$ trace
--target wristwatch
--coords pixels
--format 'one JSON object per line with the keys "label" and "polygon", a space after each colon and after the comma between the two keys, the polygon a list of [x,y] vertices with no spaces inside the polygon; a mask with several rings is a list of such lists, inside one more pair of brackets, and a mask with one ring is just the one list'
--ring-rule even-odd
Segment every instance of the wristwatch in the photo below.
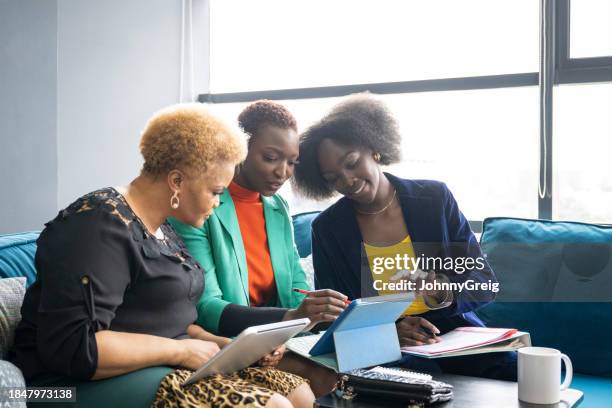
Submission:
{"label": "wristwatch", "polygon": [[[435,310],[444,308],[449,306],[452,304],[454,297],[452,290],[444,290],[444,296],[443,300],[439,301],[432,296],[423,296],[424,301],[427,307],[431,310]],[[437,274],[436,279],[442,281],[446,283],[450,282],[447,276],[443,274]]]}

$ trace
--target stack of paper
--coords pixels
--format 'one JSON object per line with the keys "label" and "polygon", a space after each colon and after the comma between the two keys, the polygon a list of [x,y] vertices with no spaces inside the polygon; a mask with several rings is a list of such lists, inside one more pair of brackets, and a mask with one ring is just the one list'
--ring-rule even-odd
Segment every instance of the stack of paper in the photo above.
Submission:
{"label": "stack of paper", "polygon": [[403,353],[429,358],[449,357],[456,356],[494,352],[512,351],[526,346],[530,346],[531,342],[529,333],[517,331],[517,329],[477,327],[460,327],[438,337],[440,342],[421,346],[401,347],[402,354]]}

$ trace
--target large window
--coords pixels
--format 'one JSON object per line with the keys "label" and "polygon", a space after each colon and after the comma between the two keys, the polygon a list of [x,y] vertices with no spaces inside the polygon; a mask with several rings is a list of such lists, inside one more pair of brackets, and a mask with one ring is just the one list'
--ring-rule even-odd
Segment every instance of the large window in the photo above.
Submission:
{"label": "large window", "polygon": [[538,22],[538,6],[531,0],[523,0],[508,2],[442,0],[414,1],[380,0],[320,0],[298,1],[274,0],[212,0],[211,5],[211,92],[229,92],[402,81],[528,72],[538,71]]}
{"label": "large window", "polygon": [[609,0],[579,0],[571,2],[571,8],[570,12],[571,22],[570,38],[571,50],[571,58],[577,58],[612,56],[612,24],[610,24],[612,17],[612,2]]}
{"label": "large window", "polygon": [[[533,87],[515,88],[452,92],[430,92],[387,95],[383,98],[398,119],[403,136],[403,161],[389,168],[389,171],[401,177],[421,179],[425,178],[443,180],[453,191],[465,214],[475,220],[498,214],[537,218],[537,200],[532,199],[537,188],[538,167],[537,162],[537,138],[538,130],[537,89]],[[299,128],[306,128],[324,115],[340,98],[292,100],[280,101],[300,120]],[[318,203],[296,197],[287,184],[280,193],[287,198],[294,213],[326,208],[331,202]],[[249,103],[211,104],[214,112],[235,125],[238,114]],[[508,111],[524,120],[508,120]],[[440,111],[446,112],[444,120],[439,120]]]}
{"label": "large window", "polygon": [[609,23],[612,12],[612,2],[604,0],[560,0],[555,5],[556,29],[555,36],[557,54],[555,60],[556,75],[553,111],[553,173],[552,218],[559,219],[612,224],[612,165],[608,154],[612,149],[612,123],[607,106],[612,98],[612,50],[612,29]]}
{"label": "large window", "polygon": [[[542,116],[539,81],[542,16],[556,28],[557,55],[551,63],[555,73],[553,84],[593,82],[612,79],[608,65],[612,43],[607,22],[592,15],[606,14],[607,1],[583,0],[571,4],[572,17],[570,30],[570,1],[564,0],[490,2],[486,0],[375,1],[355,0],[314,0],[306,2],[274,0],[210,0],[210,92],[199,97],[233,125],[240,111],[253,100],[265,98],[281,101],[295,115],[302,130],[323,116],[343,95],[368,90],[387,103],[397,118],[403,135],[403,161],[387,170],[402,177],[436,179],[448,183],[463,211],[478,231],[479,222],[489,216],[549,217],[599,222],[612,222],[611,191],[604,152],[611,147],[603,135],[611,130],[602,101],[612,98],[612,85],[591,85],[555,87],[554,138],[540,129],[547,116]],[[287,198],[294,213],[325,208],[330,202],[314,203],[295,196],[288,185],[280,192]],[[543,5],[557,8],[547,17]]]}
{"label": "large window", "polygon": [[595,84],[593,85],[569,86],[560,86],[556,92],[554,119],[555,117],[554,178],[553,215],[555,219],[576,220],[599,223],[612,223],[612,125],[610,113],[610,101],[612,101],[612,84]]}

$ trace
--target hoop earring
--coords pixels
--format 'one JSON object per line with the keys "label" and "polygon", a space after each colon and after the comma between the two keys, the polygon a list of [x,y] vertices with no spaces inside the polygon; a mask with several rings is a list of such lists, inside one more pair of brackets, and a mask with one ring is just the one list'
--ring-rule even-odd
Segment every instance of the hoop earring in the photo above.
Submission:
{"label": "hoop earring", "polygon": [[373,157],[374,161],[379,162],[380,162],[381,158],[381,154],[377,152],[373,154]]}
{"label": "hoop earring", "polygon": [[180,201],[178,195],[178,191],[175,191],[173,195],[170,200],[170,204],[171,208],[176,209],[178,209],[180,204]]}

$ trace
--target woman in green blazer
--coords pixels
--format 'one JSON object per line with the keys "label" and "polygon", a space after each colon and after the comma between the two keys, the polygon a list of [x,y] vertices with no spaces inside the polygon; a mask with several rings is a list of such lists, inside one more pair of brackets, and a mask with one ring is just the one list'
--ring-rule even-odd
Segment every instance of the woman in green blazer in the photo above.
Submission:
{"label": "woman in green blazer", "polygon": [[[329,289],[312,291],[300,263],[294,240],[291,218],[286,201],[276,193],[291,176],[299,155],[299,141],[295,119],[285,107],[270,101],[258,101],[248,106],[239,116],[239,125],[249,137],[247,158],[240,166],[231,185],[220,194],[219,205],[201,228],[196,228],[171,219],[171,223],[184,241],[191,255],[198,261],[205,271],[205,290],[198,304],[198,324],[208,331],[223,336],[233,337],[248,326],[306,317],[314,322],[334,320],[345,307],[346,296]],[[283,358],[279,367],[311,378],[314,393],[327,391],[330,376],[306,374],[318,372],[304,360],[296,362],[295,358]],[[307,295],[295,292],[294,287],[307,291]],[[321,378],[327,378],[320,386]]]}
{"label": "woman in green blazer", "polygon": [[[299,262],[299,257],[294,245],[291,221],[286,202],[281,196],[261,197],[264,214],[270,254],[277,291],[277,296],[272,306],[249,311],[245,319],[244,307],[250,307],[248,272],[245,249],[233,200],[228,189],[225,189],[219,199],[220,204],[202,228],[194,228],[175,220],[170,221],[184,241],[190,253],[198,261],[205,271],[205,291],[197,306],[198,310],[198,324],[209,331],[227,336],[237,335],[244,327],[283,320],[289,309],[298,308],[305,295],[293,291],[292,288],[299,288],[307,291],[311,290]],[[234,315],[238,320],[225,318],[220,320],[225,311],[227,317]]]}

